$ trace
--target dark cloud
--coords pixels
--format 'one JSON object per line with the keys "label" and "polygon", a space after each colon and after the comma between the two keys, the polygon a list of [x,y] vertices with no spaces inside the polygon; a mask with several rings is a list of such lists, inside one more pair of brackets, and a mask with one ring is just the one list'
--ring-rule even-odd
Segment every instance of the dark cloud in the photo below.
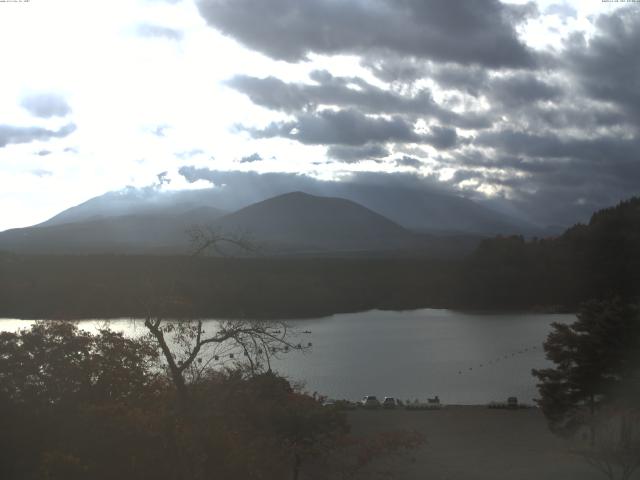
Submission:
{"label": "dark cloud", "polygon": [[339,111],[326,110],[313,114],[300,114],[295,121],[287,122],[274,122],[263,129],[257,129],[242,127],[237,128],[247,131],[254,138],[270,138],[279,137],[288,138],[309,145],[324,145],[328,144],[351,145],[355,146],[370,143],[390,142],[394,141],[407,142],[421,142],[421,136],[416,133],[411,125],[400,116],[395,116],[389,119],[369,117],[355,110],[343,110]]}
{"label": "dark cloud", "polygon": [[370,159],[379,160],[390,155],[390,153],[386,148],[381,145],[375,144],[369,144],[361,146],[353,146],[333,145],[328,148],[327,153],[327,157],[347,163],[356,163],[360,161]]}
{"label": "dark cloud", "polygon": [[241,157],[240,163],[251,163],[262,160],[262,158],[258,153],[254,153],[250,155],[242,158]]}
{"label": "dark cloud", "polygon": [[379,144],[391,142],[428,144],[438,149],[450,149],[457,145],[460,140],[454,128],[438,126],[432,126],[428,133],[417,133],[411,123],[401,116],[394,116],[388,119],[381,117],[371,117],[354,110],[326,110],[313,114],[300,114],[295,121],[286,122],[273,122],[262,129],[240,126],[236,126],[238,130],[248,132],[254,139],[279,137],[291,139],[307,145],[333,145],[362,146],[368,144]]}
{"label": "dark cloud", "polygon": [[19,127],[7,125],[0,125],[0,148],[4,147],[9,144],[28,143],[37,140],[47,140],[51,138],[60,138],[68,136],[76,130],[75,124],[71,123],[56,130],[51,130],[40,127]]}
{"label": "dark cloud", "polygon": [[576,138],[549,133],[545,134],[534,134],[509,130],[481,133],[475,140],[475,144],[493,148],[501,152],[531,157],[552,158],[571,158],[606,162],[637,161],[640,149],[640,139],[636,138],[623,139],[618,136],[602,136],[591,138]]}
{"label": "dark cloud", "polygon": [[309,53],[332,54],[385,54],[482,65],[492,68],[529,68],[535,64],[534,54],[519,40],[515,26],[536,11],[531,5],[520,7],[504,5],[497,0],[478,0],[471,2],[452,2],[448,0],[395,0],[345,1],[321,0],[310,2],[294,0],[198,0],[198,6],[201,14],[210,25],[244,44],[273,58],[292,62],[304,60]]}
{"label": "dark cloud", "polygon": [[388,83],[397,82],[410,83],[416,80],[427,77],[431,70],[431,67],[428,61],[421,59],[417,59],[414,57],[402,57],[398,56],[384,57],[377,56],[375,57],[366,57],[361,60],[361,65],[369,70],[378,78]]}
{"label": "dark cloud", "polygon": [[139,24],[136,29],[136,33],[140,36],[144,37],[157,38],[163,38],[171,40],[178,41],[183,38],[183,34],[181,31],[167,27],[151,24],[145,23],[143,24]]}
{"label": "dark cloud", "polygon": [[638,68],[638,45],[640,45],[640,10],[635,7],[627,7],[609,15],[601,15],[596,22],[597,32],[588,42],[581,33],[574,35],[568,42],[563,57],[571,74],[589,97],[616,105],[629,114],[636,124],[640,119],[640,68]]}
{"label": "dark cloud", "polygon": [[447,127],[435,126],[430,128],[430,132],[423,136],[422,143],[426,143],[439,150],[446,150],[456,147],[459,141],[459,138],[455,129]]}
{"label": "dark cloud", "polygon": [[288,113],[313,110],[322,105],[345,107],[352,108],[364,113],[387,114],[404,114],[426,118],[432,118],[464,128],[487,128],[492,124],[489,117],[472,113],[461,115],[443,108],[434,101],[429,90],[423,88],[414,94],[406,95],[374,86],[357,77],[336,77],[325,71],[314,71],[310,77],[318,84],[287,83],[274,77],[260,78],[243,75],[235,76],[227,82],[229,86],[249,96],[253,103],[271,109]]}
{"label": "dark cloud", "polygon": [[287,83],[273,77],[268,77],[263,79],[247,76],[236,76],[227,82],[229,86],[249,96],[253,103],[271,109],[289,112],[294,112],[321,105],[331,105],[355,107],[364,112],[371,113],[406,113],[426,115],[439,108],[433,100],[429,91],[425,89],[412,96],[405,96],[373,86],[359,78],[349,77],[335,77],[325,71],[317,71],[312,74],[312,78],[317,81],[317,85]]}
{"label": "dark cloud", "polygon": [[528,73],[526,74],[519,74],[507,75],[499,78],[493,79],[489,82],[490,96],[492,102],[500,103],[508,108],[516,108],[523,105],[528,105],[540,101],[550,101],[559,98],[563,93],[561,88],[557,86],[541,80],[532,74]]}
{"label": "dark cloud", "polygon": [[[640,10],[631,6],[596,18],[592,37],[576,34],[569,38],[561,49],[532,53],[520,43],[513,27],[536,12],[532,5],[516,6],[493,2],[450,2],[430,0],[371,0],[319,0],[314,2],[239,0],[202,0],[199,8],[209,23],[248,46],[280,60],[299,61],[311,53],[359,55],[360,63],[377,77],[375,82],[316,70],[305,83],[288,82],[272,77],[235,76],[227,85],[249,97],[257,105],[289,115],[289,120],[274,122],[263,128],[237,127],[257,138],[282,137],[308,145],[325,145],[328,158],[346,163],[385,159],[391,166],[419,168],[424,165],[419,159],[430,156],[429,169],[447,169],[441,187],[479,199],[484,191],[493,191],[492,204],[508,208],[540,224],[569,224],[586,219],[591,212],[638,193],[640,182],[640,75],[637,48],[640,43]],[[575,16],[575,11],[564,2],[546,8],[544,15],[557,15],[564,20]],[[311,180],[295,177],[260,177],[259,182],[274,181],[278,185],[300,185]],[[432,80],[444,92],[435,100],[428,86]],[[490,53],[486,47],[490,39],[498,48]],[[199,176],[208,173],[185,170],[185,174]],[[441,152],[435,159],[427,144]],[[393,160],[389,152],[404,156]]]}
{"label": "dark cloud", "polygon": [[41,156],[42,157],[50,155],[52,152],[49,150],[44,149],[37,152],[36,153],[37,156]]}
{"label": "dark cloud", "polygon": [[430,72],[430,77],[440,85],[443,89],[456,89],[474,96],[478,96],[487,86],[489,79],[489,75],[486,70],[476,66],[464,66],[447,64],[434,67]]}
{"label": "dark cloud", "polygon": [[58,117],[63,117],[71,113],[71,108],[63,97],[56,94],[47,93],[45,94],[36,94],[23,97],[21,103],[22,107],[29,111],[32,115],[43,118]]}
{"label": "dark cloud", "polygon": [[396,165],[396,166],[409,167],[417,169],[423,165],[422,161],[414,157],[406,156],[406,155],[394,160]]}

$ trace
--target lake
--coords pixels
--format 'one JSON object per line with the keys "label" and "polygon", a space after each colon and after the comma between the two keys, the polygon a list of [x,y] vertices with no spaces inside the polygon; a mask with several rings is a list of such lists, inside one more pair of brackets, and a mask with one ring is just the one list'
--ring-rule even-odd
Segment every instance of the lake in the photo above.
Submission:
{"label": "lake", "polygon": [[[312,348],[305,352],[292,352],[273,362],[275,369],[293,381],[304,381],[306,391],[316,391],[331,398],[360,399],[363,395],[392,396],[405,400],[437,395],[447,404],[482,404],[492,401],[505,401],[508,396],[517,396],[520,401],[530,403],[538,395],[530,369],[548,366],[542,347],[552,322],[569,323],[576,318],[572,314],[481,314],[431,309],[407,311],[371,311],[288,322],[297,330],[312,332],[299,335],[302,343],[312,342]],[[142,322],[122,319],[109,322],[112,328],[135,335],[145,332]],[[28,321],[6,319],[0,321],[0,330],[10,330],[29,325]],[[93,329],[101,322],[81,321],[82,328]]]}

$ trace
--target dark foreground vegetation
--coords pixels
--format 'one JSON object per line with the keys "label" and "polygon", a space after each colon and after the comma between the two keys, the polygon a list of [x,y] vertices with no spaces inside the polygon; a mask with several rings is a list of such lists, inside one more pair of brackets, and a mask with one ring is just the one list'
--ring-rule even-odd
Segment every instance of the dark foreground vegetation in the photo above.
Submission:
{"label": "dark foreground vegetation", "polygon": [[[162,352],[154,336],[132,339],[106,329],[92,335],[67,322],[47,322],[16,333],[0,333],[0,476],[3,480],[145,479],[171,480],[230,479],[321,479],[378,478],[379,460],[412,451],[423,443],[421,435],[409,432],[386,432],[360,437],[351,435],[345,414],[332,407],[324,407],[318,398],[297,391],[285,380],[267,370],[243,369],[240,365],[230,370],[214,370],[206,367],[208,357],[183,357],[190,370],[178,368],[184,389],[179,388]],[[222,339],[230,333],[239,334],[248,324],[237,324],[236,328],[210,338]],[[188,337],[193,353],[202,340]],[[168,335],[174,327],[165,323],[162,335]]]}
{"label": "dark foreground vegetation", "polygon": [[463,260],[439,260],[400,258],[230,258],[171,256],[48,256],[0,255],[0,316],[23,318],[98,318],[147,315],[149,305],[161,298],[172,298],[165,310],[172,317],[287,318],[308,317],[370,309],[408,309],[425,307],[467,309],[530,309],[574,311],[585,300],[617,295],[624,299],[632,299],[640,295],[640,200],[636,198],[595,214],[588,225],[576,225],[557,238],[526,240],[522,237],[500,237],[483,241],[475,252]]}
{"label": "dark foreground vegetation", "polygon": [[555,324],[544,345],[547,358],[553,363],[553,367],[532,371],[539,383],[540,398],[537,403],[546,417],[552,432],[577,441],[573,450],[610,480],[629,480],[640,467],[640,307],[638,303],[628,303],[616,298],[604,301],[590,301],[582,305],[575,321],[571,324]]}

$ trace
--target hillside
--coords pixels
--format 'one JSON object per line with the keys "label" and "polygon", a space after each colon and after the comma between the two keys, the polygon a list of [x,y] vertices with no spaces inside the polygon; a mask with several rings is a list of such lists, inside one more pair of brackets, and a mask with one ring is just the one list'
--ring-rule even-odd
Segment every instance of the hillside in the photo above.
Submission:
{"label": "hillside", "polygon": [[391,183],[383,184],[372,182],[324,182],[308,179],[297,188],[290,188],[286,182],[275,174],[257,175],[254,183],[233,185],[234,175],[220,171],[220,182],[233,182],[228,186],[197,190],[165,191],[150,187],[139,189],[131,187],[97,196],[61,212],[39,225],[44,226],[67,224],[93,219],[128,215],[171,214],[178,215],[199,207],[215,207],[228,212],[234,212],[253,204],[294,191],[302,191],[317,196],[342,198],[359,204],[383,216],[405,228],[419,232],[468,234],[488,236],[499,234],[534,234],[540,230],[525,220],[503,214],[472,200],[426,187]]}
{"label": "hillside", "polygon": [[219,209],[204,207],[200,207],[177,215],[170,211],[164,214],[158,213],[139,214],[108,217],[95,217],[87,220],[67,223],[42,224],[38,226],[10,230],[0,233],[0,250],[22,253],[55,254],[127,253],[165,254],[170,253],[187,253],[190,247],[187,230],[196,224],[211,224],[223,214]]}
{"label": "hillside", "polygon": [[303,252],[326,251],[340,252],[344,251],[389,250],[406,248],[419,245],[418,237],[390,220],[354,202],[345,199],[314,196],[300,192],[292,192],[254,204],[221,218],[214,223],[215,227],[226,232],[245,232],[259,242],[265,243],[268,249],[279,251],[298,251]]}
{"label": "hillside", "polygon": [[[94,201],[94,207],[83,205],[66,211],[37,226],[0,232],[0,250],[18,253],[61,254],[186,254],[192,250],[188,230],[195,226],[204,226],[226,235],[239,236],[253,244],[262,255],[365,255],[383,255],[457,257],[470,253],[480,240],[478,236],[460,235],[446,237],[414,233],[368,208],[346,199],[315,196],[300,192],[294,192],[277,196],[254,204],[227,215],[219,209],[201,206],[193,208],[194,202],[177,203],[153,202],[132,203],[137,206],[131,209],[132,198],[120,198],[106,209],[104,199]],[[98,211],[102,214],[85,218],[90,211]],[[137,213],[127,215],[114,215],[130,210]]]}
{"label": "hillside", "polygon": [[514,307],[537,305],[575,306],[586,299],[599,298],[615,295],[631,299],[640,296],[640,198],[636,197],[593,214],[588,224],[579,224],[567,230],[557,238],[525,240],[521,237],[500,237],[482,241],[477,250],[465,264],[465,275],[468,280],[465,285],[464,294],[467,304],[481,307],[496,305]]}

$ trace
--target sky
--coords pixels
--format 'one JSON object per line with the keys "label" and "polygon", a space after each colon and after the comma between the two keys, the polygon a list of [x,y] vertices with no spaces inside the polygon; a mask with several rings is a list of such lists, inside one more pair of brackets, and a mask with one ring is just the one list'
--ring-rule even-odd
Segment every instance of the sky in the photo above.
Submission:
{"label": "sky", "polygon": [[639,193],[640,179],[640,3],[593,0],[524,2],[419,0],[221,0],[26,0],[0,2],[0,183],[0,230],[35,224],[94,196],[131,187],[165,191],[219,187],[214,172],[227,172],[225,180],[269,172],[331,180],[355,178],[364,171],[416,180],[518,215],[540,225],[568,225],[587,218],[594,211]]}

